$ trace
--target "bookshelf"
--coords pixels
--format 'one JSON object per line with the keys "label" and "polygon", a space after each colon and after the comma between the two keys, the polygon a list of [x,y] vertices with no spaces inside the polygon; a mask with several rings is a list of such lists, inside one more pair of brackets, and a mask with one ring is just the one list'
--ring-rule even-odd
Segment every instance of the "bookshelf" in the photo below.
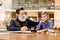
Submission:
{"label": "bookshelf", "polygon": [[13,5],[16,5],[12,8],[16,8],[15,9],[19,7],[19,8],[22,7],[23,7],[27,10],[32,10],[30,9],[34,10],[45,9],[54,9],[55,5],[55,1],[53,0],[15,0],[17,1],[14,0],[13,3]]}

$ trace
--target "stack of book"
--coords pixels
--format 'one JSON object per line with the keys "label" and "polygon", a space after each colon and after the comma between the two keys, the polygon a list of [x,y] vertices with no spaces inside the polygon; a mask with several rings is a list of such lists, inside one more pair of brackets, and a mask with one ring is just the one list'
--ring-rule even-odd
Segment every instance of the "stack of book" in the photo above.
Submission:
{"label": "stack of book", "polygon": [[56,35],[60,35],[60,29],[49,29],[48,32],[49,34]]}

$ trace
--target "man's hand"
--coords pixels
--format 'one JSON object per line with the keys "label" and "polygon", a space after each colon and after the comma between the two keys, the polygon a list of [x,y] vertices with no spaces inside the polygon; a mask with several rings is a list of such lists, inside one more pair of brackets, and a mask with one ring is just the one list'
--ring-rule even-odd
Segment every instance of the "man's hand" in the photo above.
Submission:
{"label": "man's hand", "polygon": [[21,31],[26,31],[28,28],[25,26],[24,25],[21,29]]}

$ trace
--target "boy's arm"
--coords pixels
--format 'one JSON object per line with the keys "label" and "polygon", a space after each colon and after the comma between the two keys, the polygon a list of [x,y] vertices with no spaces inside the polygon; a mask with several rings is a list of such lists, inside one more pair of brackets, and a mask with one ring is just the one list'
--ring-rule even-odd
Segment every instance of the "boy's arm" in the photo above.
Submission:
{"label": "boy's arm", "polygon": [[36,26],[36,30],[40,30],[41,26],[40,28],[41,23],[40,23]]}
{"label": "boy's arm", "polygon": [[52,29],[53,27],[53,23],[51,22],[49,22],[48,28],[45,29]]}
{"label": "boy's arm", "polygon": [[37,29],[39,32],[47,32],[49,30],[47,29],[52,29],[53,27],[53,23],[51,21],[46,29],[39,30],[41,25],[41,24],[42,23],[38,24]]}

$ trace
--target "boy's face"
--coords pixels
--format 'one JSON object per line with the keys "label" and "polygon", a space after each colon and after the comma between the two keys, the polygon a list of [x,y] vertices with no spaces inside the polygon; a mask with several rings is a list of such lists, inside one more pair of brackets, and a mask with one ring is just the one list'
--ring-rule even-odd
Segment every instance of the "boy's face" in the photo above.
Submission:
{"label": "boy's face", "polygon": [[48,20],[48,16],[46,14],[42,14],[44,15],[41,15],[42,21],[44,22]]}

